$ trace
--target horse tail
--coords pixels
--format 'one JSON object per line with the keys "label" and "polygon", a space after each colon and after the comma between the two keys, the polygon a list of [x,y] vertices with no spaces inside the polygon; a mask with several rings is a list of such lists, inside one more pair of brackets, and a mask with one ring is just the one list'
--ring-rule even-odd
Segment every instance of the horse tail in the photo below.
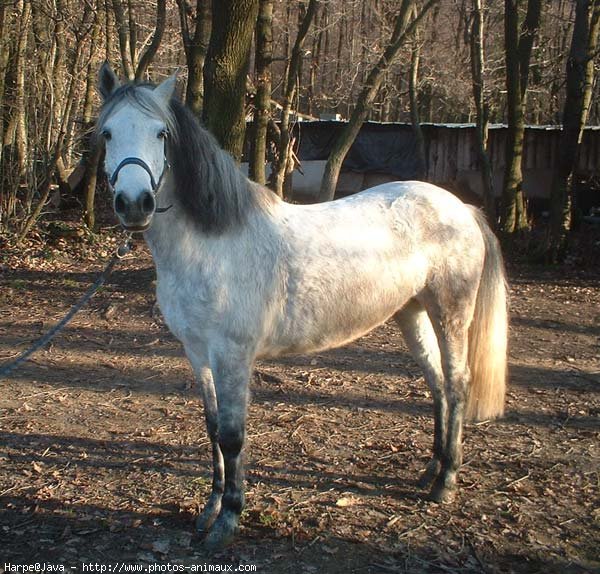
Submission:
{"label": "horse tail", "polygon": [[508,309],[508,293],[502,254],[498,240],[488,225],[483,214],[479,210],[473,209],[474,215],[482,234],[485,245],[485,259],[476,301],[473,320],[469,330],[469,343],[468,362],[471,375],[471,380],[466,412],[467,418],[475,420],[491,419],[502,415],[504,411],[507,369]]}

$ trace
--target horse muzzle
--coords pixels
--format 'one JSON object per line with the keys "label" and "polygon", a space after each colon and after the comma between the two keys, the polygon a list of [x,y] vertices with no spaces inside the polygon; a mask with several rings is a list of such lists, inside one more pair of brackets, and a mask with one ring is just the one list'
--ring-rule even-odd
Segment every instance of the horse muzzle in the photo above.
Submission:
{"label": "horse muzzle", "polygon": [[154,194],[150,191],[143,191],[134,200],[128,197],[122,192],[117,192],[114,197],[114,210],[123,226],[129,231],[135,231],[139,232],[144,231],[149,228],[153,216],[156,211],[156,202]]}

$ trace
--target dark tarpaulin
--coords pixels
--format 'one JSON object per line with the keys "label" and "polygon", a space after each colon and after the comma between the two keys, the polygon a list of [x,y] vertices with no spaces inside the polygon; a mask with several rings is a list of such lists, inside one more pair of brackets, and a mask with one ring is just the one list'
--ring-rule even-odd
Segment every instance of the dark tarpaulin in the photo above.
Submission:
{"label": "dark tarpaulin", "polygon": [[[344,161],[342,169],[360,172],[384,172],[403,180],[419,178],[415,138],[411,127],[406,125],[379,124],[367,122],[363,126]],[[320,122],[302,122],[295,125],[298,132],[298,156],[301,161],[328,160],[334,141],[344,126],[343,122],[322,121]]]}

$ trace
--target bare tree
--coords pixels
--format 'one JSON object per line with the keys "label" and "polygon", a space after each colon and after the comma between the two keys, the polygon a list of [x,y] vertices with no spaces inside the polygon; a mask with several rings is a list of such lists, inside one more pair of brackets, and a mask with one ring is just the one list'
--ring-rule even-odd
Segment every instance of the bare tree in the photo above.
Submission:
{"label": "bare tree", "polygon": [[122,0],[112,0],[115,22],[117,28],[122,69],[126,78],[131,81],[135,79],[134,61],[131,54],[135,54],[135,46],[132,53],[131,44],[130,25],[125,15],[125,11],[123,7]]}
{"label": "bare tree", "polygon": [[6,88],[6,77],[10,56],[10,33],[11,25],[10,12],[6,3],[2,2],[0,5],[0,166],[2,161],[4,122],[4,117],[5,105],[4,107]]}
{"label": "bare tree", "polygon": [[[196,0],[195,13],[186,0],[177,0],[180,19],[180,25],[188,72],[185,101],[190,108],[197,116],[201,116],[202,112],[204,95],[204,84],[203,71],[210,38],[211,26],[211,0]],[[190,27],[192,21],[194,25],[193,32]]]}
{"label": "bare tree", "polygon": [[305,12],[302,6],[299,29],[291,53],[291,57],[285,74],[285,86],[281,116],[277,161],[271,177],[270,187],[279,195],[283,196],[284,182],[293,170],[292,145],[290,119],[294,100],[296,96],[299,83],[300,66],[302,59],[302,49],[306,36],[314,18],[317,6],[319,0],[310,0]]}
{"label": "bare tree", "polygon": [[[156,19],[155,29],[150,43],[144,51],[137,65],[135,73],[135,80],[140,81],[144,76],[149,66],[153,60],[160,46],[165,29],[166,23],[166,0],[157,0]],[[130,23],[133,16],[131,8],[130,9]]]}
{"label": "bare tree", "polygon": [[[53,174],[59,169],[65,149],[65,143],[73,124],[74,109],[78,98],[78,79],[82,70],[86,68],[82,61],[84,54],[83,45],[92,29],[91,21],[93,17],[93,12],[90,4],[85,4],[79,21],[72,22],[70,33],[73,37],[74,44],[67,63],[54,59],[48,61],[49,69],[43,80],[48,84],[44,87],[49,91],[54,90],[53,78],[51,72],[66,66],[66,71],[64,75],[67,79],[64,91],[59,93],[63,96],[56,106],[57,122],[54,130],[49,130],[48,134],[56,132],[56,136],[47,142],[45,169],[39,186],[35,191],[37,202],[29,214],[25,219],[17,239],[18,244],[26,237],[36,223],[48,201],[52,188]],[[59,44],[57,33],[68,33],[65,29],[58,27],[50,39],[51,45],[55,46]],[[66,7],[57,3],[56,15],[61,16],[65,13]]]}
{"label": "bare tree", "polygon": [[385,73],[398,55],[406,40],[414,31],[419,22],[438,0],[428,0],[422,7],[415,18],[411,20],[411,15],[413,10],[414,0],[403,0],[396,19],[391,39],[384,52],[370,72],[349,121],[336,140],[327,162],[319,194],[319,201],[327,201],[333,199],[339,175],[343,161],[360,130],[360,128],[367,116],[384,78]]}
{"label": "bare tree", "polygon": [[489,105],[485,93],[484,75],[485,63],[484,40],[484,11],[483,0],[473,0],[471,29],[470,36],[471,70],[473,95],[475,104],[479,167],[481,172],[484,207],[488,220],[492,225],[496,225],[496,211],[491,164],[488,151]]}
{"label": "bare tree", "polygon": [[104,9],[105,21],[104,25],[105,49],[105,55],[104,59],[109,62],[114,51],[114,39],[111,33],[113,22],[113,11],[110,6],[112,0],[104,0]]}
{"label": "bare tree", "polygon": [[0,190],[0,229],[4,227],[8,228],[8,224],[16,209],[17,197],[15,179],[18,179],[18,174],[14,168],[16,163],[12,161],[12,152],[7,159],[5,147],[10,146],[14,138],[7,137],[6,132],[8,123],[15,112],[13,107],[14,97],[12,82],[13,78],[11,72],[14,66],[15,59],[13,56],[11,66],[11,54],[15,52],[16,36],[15,32],[16,22],[19,14],[18,9],[22,11],[24,7],[22,3],[16,3],[13,10],[9,10],[9,5],[3,2],[0,6]]}
{"label": "bare tree", "polygon": [[409,96],[411,123],[416,142],[416,146],[418,170],[417,179],[424,180],[427,176],[427,159],[424,135],[422,129],[419,115],[418,86],[420,53],[421,49],[419,33],[418,27],[416,27],[411,54],[409,77]]}
{"label": "bare tree", "polygon": [[93,113],[93,104],[96,91],[96,74],[98,61],[94,56],[97,52],[100,41],[101,26],[100,15],[98,12],[91,37],[89,60],[87,71],[86,89],[83,113],[83,125],[87,130],[84,140],[87,148],[82,159],[85,169],[82,179],[84,203],[84,221],[89,230],[94,230],[96,221],[95,212],[95,202],[98,170],[103,149],[92,141],[92,131],[94,118]]}
{"label": "bare tree", "polygon": [[547,246],[547,259],[552,262],[557,262],[563,257],[572,223],[573,195],[573,175],[591,101],[594,78],[594,56],[598,48],[600,28],[600,0],[577,0],[575,22],[566,70],[566,97],[563,115],[563,128],[557,163],[551,191],[551,222],[549,238]]}
{"label": "bare tree", "polygon": [[[96,112],[97,100],[93,90],[99,59],[118,60],[127,79],[141,79],[187,62],[186,103],[199,115],[203,107],[205,56],[208,52],[213,3],[216,7],[214,44],[206,68],[206,94],[212,107],[203,115],[222,143],[239,158],[245,126],[244,109],[247,74],[250,66],[252,32],[256,25],[257,131],[250,138],[253,176],[262,182],[265,154],[265,120],[269,142],[273,142],[277,188],[287,190],[291,179],[294,118],[333,111],[352,118],[338,144],[349,145],[363,119],[412,122],[417,130],[421,121],[464,122],[477,115],[481,142],[485,142],[485,122],[505,122],[513,102],[505,90],[504,3],[481,1],[486,28],[477,32],[477,0],[436,3],[419,27],[419,42],[411,43],[412,34],[403,35],[403,45],[391,60],[384,39],[393,38],[398,15],[407,5],[427,7],[427,0],[330,0],[319,2],[300,49],[295,51],[296,35],[311,4],[308,0],[263,0],[265,6],[272,2],[272,57],[259,47],[261,22],[257,22],[259,0],[187,0],[142,2],[138,0],[0,0],[0,204],[3,229],[20,230],[42,200],[48,183],[52,209],[48,211],[43,201],[41,213],[60,218],[61,198],[81,190],[86,224],[93,226],[94,182],[96,158],[89,148],[86,132]],[[545,15],[538,28],[528,25],[541,0],[513,0],[517,23],[515,41],[519,86],[515,93],[521,95],[525,78],[527,101],[521,100],[523,122],[559,122],[568,97],[564,77],[577,2],[562,0],[543,4]],[[600,117],[600,82],[592,83],[588,122],[598,122]],[[274,101],[282,104],[283,132],[268,115]],[[327,176],[338,171],[346,151],[335,148]],[[522,214],[523,201],[520,189],[514,203],[502,202]],[[260,59],[263,52],[270,63],[271,89]],[[476,63],[485,39],[485,62]],[[330,197],[334,188],[330,178],[324,198]],[[77,68],[72,67],[76,49],[81,52]],[[468,74],[469,43],[473,68]],[[179,22],[181,34],[171,33]],[[522,66],[528,52],[530,64]]]}
{"label": "bare tree", "polygon": [[501,231],[507,236],[525,230],[528,226],[525,200],[522,185],[523,181],[522,162],[526,104],[531,54],[535,38],[540,24],[542,0],[527,0],[527,10],[523,23],[519,27],[519,0],[505,0],[505,42],[506,64],[507,114],[506,164],[502,194]]}
{"label": "bare tree", "polygon": [[28,158],[28,137],[26,125],[25,108],[26,101],[25,82],[27,61],[26,61],[31,13],[31,5],[28,0],[18,0],[17,4],[19,27],[16,43],[13,70],[14,85],[12,92],[12,101],[9,107],[10,112],[3,136],[2,146],[15,146],[18,171],[20,177],[24,175]]}

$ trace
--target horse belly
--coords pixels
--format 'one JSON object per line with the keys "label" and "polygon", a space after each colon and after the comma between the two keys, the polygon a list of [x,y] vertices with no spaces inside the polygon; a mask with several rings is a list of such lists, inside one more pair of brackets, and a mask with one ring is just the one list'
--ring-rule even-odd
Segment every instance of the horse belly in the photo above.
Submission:
{"label": "horse belly", "polygon": [[392,265],[379,265],[372,261],[370,265],[352,265],[345,261],[343,272],[336,273],[331,270],[318,276],[304,277],[301,284],[292,287],[286,308],[274,323],[274,327],[262,345],[260,356],[271,357],[289,353],[302,353],[315,352],[341,346],[356,339],[382,324],[407,303],[422,287],[426,273],[422,263],[415,259],[396,262]]}

